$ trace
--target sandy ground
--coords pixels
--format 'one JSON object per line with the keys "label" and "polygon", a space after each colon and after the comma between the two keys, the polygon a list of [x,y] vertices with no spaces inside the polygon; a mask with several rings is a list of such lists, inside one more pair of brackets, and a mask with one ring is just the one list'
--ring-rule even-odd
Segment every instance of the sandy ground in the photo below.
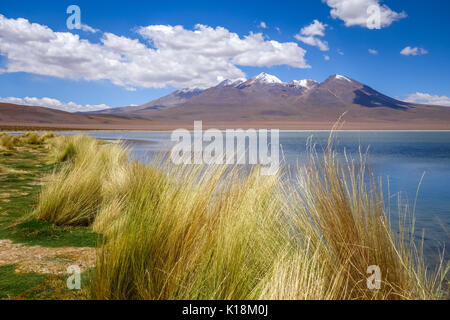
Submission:
{"label": "sandy ground", "polygon": [[16,264],[16,273],[23,273],[59,274],[66,274],[69,266],[74,265],[78,265],[82,271],[95,266],[95,248],[83,248],[67,247],[53,248],[38,246],[29,246],[22,244],[14,243],[10,240],[0,240],[0,266],[7,265]]}

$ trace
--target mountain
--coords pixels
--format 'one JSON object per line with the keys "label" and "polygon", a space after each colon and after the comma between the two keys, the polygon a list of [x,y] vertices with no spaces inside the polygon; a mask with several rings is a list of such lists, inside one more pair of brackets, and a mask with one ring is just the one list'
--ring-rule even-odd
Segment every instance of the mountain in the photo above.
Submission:
{"label": "mountain", "polygon": [[132,106],[105,110],[94,113],[72,114],[44,108],[17,106],[7,108],[4,104],[0,104],[0,125],[7,123],[35,124],[41,126],[45,123],[54,126],[118,129],[168,130],[180,127],[191,127],[194,120],[201,120],[213,127],[273,127],[289,129],[329,129],[344,114],[345,128],[358,129],[450,129],[450,108],[430,105],[413,104],[397,100],[381,93],[358,81],[342,75],[332,75],[322,82],[307,79],[284,82],[272,75],[262,73],[248,80],[225,80],[213,87],[205,89],[186,89],[178,90],[166,96],[140,106]]}
{"label": "mountain", "polygon": [[293,80],[287,83],[288,86],[294,87],[298,87],[308,89],[314,87],[319,84],[317,81],[312,80],[308,79],[303,79],[305,80]]}
{"label": "mountain", "polygon": [[[272,75],[262,73],[257,76],[248,80],[234,82],[227,79],[216,86],[203,90],[197,89],[177,91],[167,96],[138,107],[128,107],[105,111],[126,117],[156,121],[190,121],[197,120],[230,122],[239,121],[243,122],[266,121],[334,121],[344,112],[348,113],[347,117],[361,121],[372,120],[392,120],[398,117],[416,117],[417,106],[388,97],[357,81],[342,75],[333,75],[321,83],[309,79],[284,82]],[[405,111],[399,114],[393,111]]]}
{"label": "mountain", "polygon": [[353,105],[357,105],[368,108],[381,107],[396,109],[407,109],[413,105],[388,97],[361,83],[347,77],[340,75],[332,75],[323,82],[317,85],[303,97],[305,104],[313,106],[328,106],[332,105],[342,107]]}
{"label": "mountain", "polygon": [[245,79],[240,79],[236,81],[228,80],[228,79],[223,81],[216,86],[216,88],[219,88],[229,86],[237,86],[241,84],[247,80]]}
{"label": "mountain", "polygon": [[93,112],[95,114],[111,114],[128,116],[130,118],[140,117],[132,114],[140,111],[165,109],[181,104],[198,95],[204,91],[196,88],[192,89],[185,88],[187,89],[178,90],[168,95],[140,106],[133,106],[114,108]]}

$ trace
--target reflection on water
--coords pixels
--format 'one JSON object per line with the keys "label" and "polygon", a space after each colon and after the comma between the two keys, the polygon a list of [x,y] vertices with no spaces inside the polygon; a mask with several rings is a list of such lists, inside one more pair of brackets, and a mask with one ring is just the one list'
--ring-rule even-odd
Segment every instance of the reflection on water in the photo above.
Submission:
{"label": "reflection on water", "polygon": [[[425,228],[425,247],[427,255],[435,255],[438,249],[450,244],[450,132],[427,132],[419,131],[415,132],[363,131],[337,132],[334,144],[337,151],[344,151],[357,159],[360,145],[363,151],[369,150],[370,165],[376,176],[382,176],[384,189],[386,195],[389,180],[389,190],[391,197],[392,209],[395,209],[399,191],[402,199],[413,209],[417,192],[418,196],[415,208],[416,228],[418,235]],[[85,132],[83,133],[97,138],[130,140],[131,153],[133,158],[141,161],[145,161],[162,151],[169,151],[174,144],[170,141],[170,132]],[[302,164],[306,159],[306,146],[309,137],[313,136],[313,142],[318,145],[317,150],[325,147],[330,133],[323,131],[292,132],[280,132],[280,142],[286,161],[291,165]],[[58,134],[76,134],[76,132],[66,132]],[[418,187],[423,175],[423,181],[418,192]],[[446,253],[447,259],[450,254]]]}

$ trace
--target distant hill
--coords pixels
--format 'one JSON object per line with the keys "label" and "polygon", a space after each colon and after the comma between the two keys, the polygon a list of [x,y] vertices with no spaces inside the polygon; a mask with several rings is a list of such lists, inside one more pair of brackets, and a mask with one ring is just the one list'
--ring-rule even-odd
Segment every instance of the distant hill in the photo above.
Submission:
{"label": "distant hill", "polygon": [[115,115],[91,114],[72,113],[48,108],[32,106],[26,106],[4,103],[0,103],[0,126],[9,127],[39,127],[62,128],[94,129],[107,127],[112,129],[129,128],[133,128],[137,126],[144,128],[148,127],[148,121],[135,121]]}

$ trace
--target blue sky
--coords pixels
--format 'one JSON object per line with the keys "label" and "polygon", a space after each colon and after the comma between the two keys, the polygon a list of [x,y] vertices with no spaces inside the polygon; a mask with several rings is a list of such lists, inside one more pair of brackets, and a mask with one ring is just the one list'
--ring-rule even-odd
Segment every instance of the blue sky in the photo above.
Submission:
{"label": "blue sky", "polygon": [[[212,85],[216,79],[243,76],[249,78],[263,72],[275,75],[284,81],[308,78],[320,81],[335,73],[351,77],[393,97],[450,105],[450,27],[450,2],[431,0],[424,3],[420,1],[379,0],[352,0],[362,7],[344,10],[345,0],[265,1],[82,1],[18,1],[2,0],[0,6],[0,63],[0,98],[30,98],[27,102],[74,111],[83,111],[84,105],[104,105],[113,107],[144,103],[169,93],[178,87]],[[96,33],[80,30],[68,30],[66,9],[73,3],[81,8],[81,23],[96,29]],[[375,4],[381,9],[381,24],[379,29],[371,29],[359,22],[367,13],[360,8]],[[61,35],[48,47],[46,41],[57,34],[69,32],[80,36],[77,41]],[[233,50],[228,50],[227,39],[236,34],[240,41]],[[165,54],[146,57],[147,52],[165,49]],[[262,34],[260,38],[244,40],[250,33]],[[112,34],[105,50],[104,34]],[[186,80],[191,75],[199,75],[197,82]],[[247,54],[239,51],[244,46],[251,48]],[[159,25],[170,26],[163,31],[155,27]],[[57,100],[62,103],[75,102],[71,105],[59,106]],[[91,60],[82,65],[75,65],[77,61]],[[320,28],[301,29],[313,24]],[[35,23],[48,29],[34,27],[29,23]],[[321,50],[315,43],[327,44]],[[28,53],[22,55],[19,51],[21,47]],[[17,18],[27,19],[28,23],[20,22]],[[191,37],[194,29],[198,31],[197,36]],[[212,48],[215,54],[204,53]],[[203,25],[204,29],[195,28],[197,24]],[[113,61],[118,54],[120,62]],[[179,62],[181,56],[187,61]],[[174,26],[183,26],[175,31]]]}

